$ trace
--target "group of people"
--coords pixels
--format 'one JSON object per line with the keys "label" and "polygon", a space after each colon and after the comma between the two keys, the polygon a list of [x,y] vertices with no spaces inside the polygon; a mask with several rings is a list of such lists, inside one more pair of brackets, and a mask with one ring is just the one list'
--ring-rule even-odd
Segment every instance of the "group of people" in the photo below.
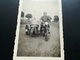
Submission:
{"label": "group of people", "polygon": [[[48,17],[46,12],[44,12],[42,18],[41,16],[39,24],[36,20],[36,18],[29,20],[28,21],[29,26],[31,24],[38,24],[39,26],[38,30],[41,31],[42,29],[42,27],[43,23],[47,21],[47,22],[51,20],[52,19],[49,15]],[[30,23],[29,24],[29,22],[30,22]]]}

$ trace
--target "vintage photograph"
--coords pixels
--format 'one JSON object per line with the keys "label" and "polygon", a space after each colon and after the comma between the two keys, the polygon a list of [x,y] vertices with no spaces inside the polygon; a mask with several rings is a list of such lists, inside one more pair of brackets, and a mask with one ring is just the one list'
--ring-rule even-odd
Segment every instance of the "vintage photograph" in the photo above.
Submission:
{"label": "vintage photograph", "polygon": [[60,12],[59,8],[60,9],[59,3],[61,3],[61,0],[22,0],[21,3],[21,8],[18,9],[20,9],[19,12],[20,12],[18,17],[21,17],[19,18],[18,19],[18,27],[17,25],[18,31],[17,29],[18,33],[16,32],[17,35],[16,36],[15,46],[17,47],[13,48],[17,50],[14,51],[14,55],[15,55],[15,51],[16,51],[16,56],[19,57],[51,57],[55,58],[53,57],[61,58],[61,57],[63,53],[62,50],[63,52],[63,41],[62,37],[63,39],[62,31],[59,30],[62,30],[62,23],[59,22],[62,22],[60,15],[59,11]]}

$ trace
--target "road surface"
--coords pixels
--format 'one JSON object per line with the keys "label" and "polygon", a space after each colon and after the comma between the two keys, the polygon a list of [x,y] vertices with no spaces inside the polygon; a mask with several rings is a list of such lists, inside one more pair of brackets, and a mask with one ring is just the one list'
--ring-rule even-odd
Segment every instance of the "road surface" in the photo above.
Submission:
{"label": "road surface", "polygon": [[39,56],[44,57],[60,57],[60,43],[59,34],[59,30],[58,23],[57,22],[54,22],[50,23],[50,32],[51,32],[49,41],[45,41],[45,38],[43,36],[33,37],[30,36],[25,34],[25,24],[22,24],[20,27],[19,39],[18,50],[17,55],[20,56],[37,56],[41,57]]}

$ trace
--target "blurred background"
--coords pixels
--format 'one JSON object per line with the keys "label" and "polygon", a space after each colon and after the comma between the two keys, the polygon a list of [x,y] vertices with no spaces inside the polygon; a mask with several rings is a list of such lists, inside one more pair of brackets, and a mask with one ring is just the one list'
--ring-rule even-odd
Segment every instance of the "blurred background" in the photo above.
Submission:
{"label": "blurred background", "polygon": [[22,5],[22,11],[24,14],[24,18],[27,18],[25,16],[28,14],[32,14],[32,16],[36,18],[38,21],[40,19],[43,14],[43,12],[47,12],[47,16],[48,15],[52,18],[52,22],[54,20],[54,16],[57,15],[58,17],[59,14],[58,9],[59,11],[58,7],[59,9],[58,4],[58,0],[23,0]]}

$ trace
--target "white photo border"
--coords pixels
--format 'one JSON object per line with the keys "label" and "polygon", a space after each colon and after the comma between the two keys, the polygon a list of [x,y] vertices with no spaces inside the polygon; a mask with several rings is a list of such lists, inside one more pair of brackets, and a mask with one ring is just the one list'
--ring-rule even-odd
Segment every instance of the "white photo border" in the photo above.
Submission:
{"label": "white photo border", "polygon": [[19,56],[18,58],[17,54],[18,44],[19,35],[20,23],[21,14],[22,2],[24,0],[19,0],[19,6],[17,20],[16,33],[15,41],[13,53],[13,60],[64,60],[64,45],[63,32],[63,25],[62,12],[62,0],[58,0],[59,8],[59,24],[60,30],[59,28],[60,32],[60,47],[61,53],[61,57],[21,57]]}

